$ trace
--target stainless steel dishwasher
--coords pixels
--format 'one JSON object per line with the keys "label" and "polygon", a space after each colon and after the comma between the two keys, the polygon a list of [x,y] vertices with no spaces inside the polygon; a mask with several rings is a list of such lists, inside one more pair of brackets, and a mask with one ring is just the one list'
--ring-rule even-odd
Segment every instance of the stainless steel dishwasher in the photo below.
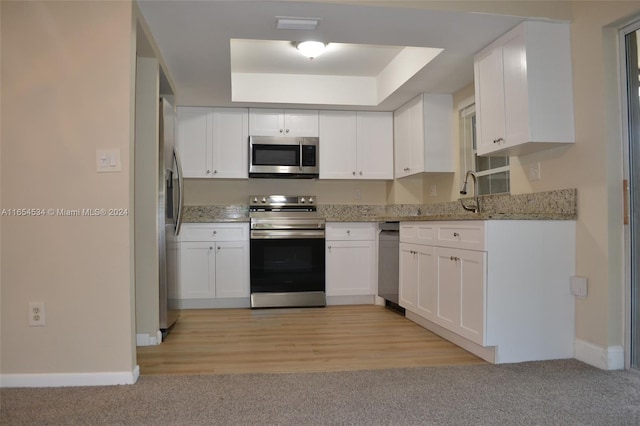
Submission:
{"label": "stainless steel dishwasher", "polygon": [[379,237],[378,258],[378,296],[385,299],[385,306],[404,315],[404,308],[399,306],[399,222],[386,222],[379,225],[380,232]]}

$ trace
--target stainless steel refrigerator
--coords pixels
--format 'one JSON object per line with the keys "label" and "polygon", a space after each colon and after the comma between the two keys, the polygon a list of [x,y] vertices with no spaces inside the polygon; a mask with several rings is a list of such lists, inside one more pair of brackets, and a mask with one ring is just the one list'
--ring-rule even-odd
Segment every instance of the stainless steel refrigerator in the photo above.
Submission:
{"label": "stainless steel refrigerator", "polygon": [[180,161],[175,142],[176,115],[174,106],[165,98],[160,99],[160,126],[158,184],[159,195],[158,200],[158,236],[159,258],[159,291],[160,317],[159,326],[164,338],[181,314],[176,301],[178,251],[169,247],[179,233],[181,223],[183,207],[183,177]]}

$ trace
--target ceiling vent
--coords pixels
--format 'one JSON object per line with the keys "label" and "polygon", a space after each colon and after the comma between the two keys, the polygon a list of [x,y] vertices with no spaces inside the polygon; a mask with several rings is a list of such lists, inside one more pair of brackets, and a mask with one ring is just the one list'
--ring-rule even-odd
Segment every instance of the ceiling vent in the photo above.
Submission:
{"label": "ceiling vent", "polygon": [[276,16],[277,24],[277,29],[294,30],[301,30],[312,31],[316,29],[320,22],[322,18],[306,18],[292,17]]}

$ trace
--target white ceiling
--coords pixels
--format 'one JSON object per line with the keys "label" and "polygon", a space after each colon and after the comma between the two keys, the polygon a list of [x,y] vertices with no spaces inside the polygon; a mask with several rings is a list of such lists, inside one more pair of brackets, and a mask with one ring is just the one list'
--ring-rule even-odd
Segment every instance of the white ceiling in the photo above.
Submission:
{"label": "white ceiling", "polygon": [[[234,72],[355,76],[376,76],[405,46],[440,48],[445,50],[378,105],[354,109],[394,110],[420,92],[453,93],[473,81],[473,54],[509,29],[521,22],[523,18],[497,15],[332,3],[283,1],[233,1],[141,0],[138,4],[156,42],[176,88],[178,105],[205,106],[258,106],[310,107],[306,104],[232,102],[232,66]],[[311,61],[296,52],[290,42],[310,39],[332,44],[337,48]],[[310,31],[276,29],[276,16],[321,18],[318,29]],[[239,39],[233,43],[243,43],[243,53],[231,59],[231,39]],[[319,108],[337,108],[341,105],[313,105]]]}

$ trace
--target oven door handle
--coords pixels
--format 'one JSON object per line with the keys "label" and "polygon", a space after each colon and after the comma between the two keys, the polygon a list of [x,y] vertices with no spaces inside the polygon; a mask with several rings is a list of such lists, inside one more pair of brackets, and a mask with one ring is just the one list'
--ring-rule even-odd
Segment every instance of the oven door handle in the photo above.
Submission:
{"label": "oven door handle", "polygon": [[250,235],[250,239],[325,239],[325,230],[251,230]]}

